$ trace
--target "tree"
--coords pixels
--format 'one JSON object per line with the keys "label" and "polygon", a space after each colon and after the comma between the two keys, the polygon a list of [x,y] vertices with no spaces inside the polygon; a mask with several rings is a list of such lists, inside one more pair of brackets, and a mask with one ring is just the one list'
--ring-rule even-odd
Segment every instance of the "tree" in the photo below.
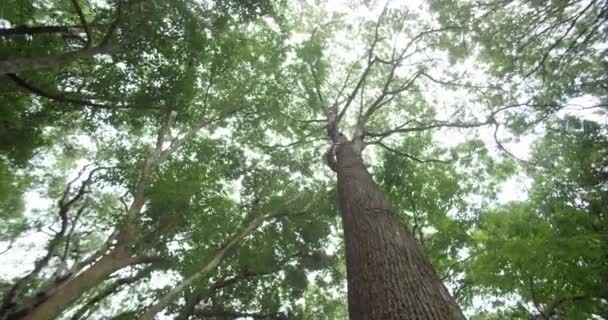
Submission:
{"label": "tree", "polygon": [[[351,319],[464,319],[460,306],[470,307],[473,297],[504,299],[506,292],[521,305],[480,313],[476,317],[571,317],[604,314],[603,226],[604,184],[602,126],[576,120],[556,122],[576,97],[593,96],[595,109],[601,109],[605,96],[602,49],[605,2],[520,3],[526,10],[510,12],[504,1],[484,4],[436,0],[417,8],[390,3],[349,6],[347,15],[316,3],[255,1],[56,1],[10,1],[2,10],[0,73],[6,80],[0,86],[0,212],[9,253],[17,252],[29,233],[48,234],[34,266],[14,279],[2,279],[0,319],[93,318],[152,319],[162,314],[179,319],[206,318],[302,319],[346,317],[345,294]],[[529,200],[500,206],[495,203],[500,183],[522,167],[536,182]],[[504,132],[517,139],[534,129],[549,130],[531,159],[520,159],[509,151]],[[48,208],[22,211],[25,192],[53,202]],[[484,143],[492,144],[501,152],[495,155]],[[586,175],[577,176],[575,168],[585,168]],[[545,263],[532,267],[532,258]],[[537,250],[523,253],[512,248]]]}
{"label": "tree", "polygon": [[[98,118],[96,103],[84,105],[92,108],[93,119],[85,119],[81,128],[74,128],[74,135],[95,134],[100,127],[108,126],[121,132],[116,138],[97,135],[94,148],[88,152],[95,160],[94,167],[88,166],[62,190],[56,193],[59,228],[50,241],[44,256],[39,259],[33,271],[16,281],[3,295],[2,318],[56,318],[90,290],[100,286],[115,272],[143,263],[155,265],[166,263],[166,249],[161,245],[173,237],[183,236],[185,222],[166,220],[189,208],[194,202],[222,196],[206,190],[219,185],[204,185],[223,179],[237,179],[237,172],[222,173],[243,168],[223,159],[222,165],[207,169],[204,164],[211,162],[208,155],[198,153],[198,163],[186,160],[197,154],[197,149],[216,144],[213,140],[199,140],[202,129],[212,131],[242,109],[257,110],[270,100],[257,92],[274,71],[270,66],[280,58],[280,31],[272,31],[264,23],[250,22],[231,15],[232,5],[213,9],[202,7],[168,6],[164,3],[148,3],[140,9],[148,13],[141,20],[135,19],[121,26],[120,31],[132,39],[127,50],[116,52],[110,57],[123,63],[101,61],[102,68],[90,64],[92,88],[100,88],[100,94],[115,91],[122,95],[121,100],[133,98],[151,102],[151,107],[144,113],[129,107],[122,111],[110,109]],[[201,271],[187,277],[200,279],[221,263],[234,248],[268,218],[273,217],[278,208],[269,213],[254,212],[257,216],[247,217],[242,231],[217,234],[227,243],[209,243],[210,249],[219,253],[210,256]],[[95,247],[86,249],[74,256],[69,255],[77,241],[81,218],[90,221],[101,220],[101,225],[113,231],[109,234],[96,228],[82,231],[107,238]],[[121,198],[114,191],[107,195],[99,194],[104,183],[127,191]],[[168,46],[163,38],[168,29],[181,39],[177,46]],[[197,177],[193,184],[185,185],[169,178],[175,175]],[[191,187],[178,196],[167,197],[162,194],[177,186]],[[157,313],[176,297],[166,294],[153,309]],[[40,90],[31,90],[40,97],[60,101],[56,95],[40,94]],[[260,62],[250,49],[268,56],[267,62]],[[171,168],[171,161],[178,161],[178,167],[165,172],[164,168]],[[130,77],[121,78],[122,68],[129,70]],[[241,12],[257,11],[255,3]],[[124,204],[124,212],[114,209],[117,203]],[[199,13],[204,13],[209,19],[200,21]],[[135,281],[126,279],[115,284],[127,284]],[[233,26],[243,24],[247,28],[241,31]],[[227,154],[211,151],[218,158]],[[212,208],[234,210],[233,206]],[[146,34],[146,38],[137,38],[139,33]],[[234,148],[228,155],[234,159]],[[155,191],[159,184],[169,183]],[[179,165],[189,169],[180,171]],[[190,284],[184,281],[182,289]],[[151,50],[159,54],[150,56]],[[252,78],[263,81],[253,83]],[[229,10],[224,13],[213,10]]]}
{"label": "tree", "polygon": [[[459,28],[445,33],[441,42],[451,53],[451,59],[462,60],[472,56],[490,66],[489,73],[501,79],[503,84],[499,86],[502,96],[507,95],[526,105],[526,111],[511,115],[503,120],[503,127],[510,129],[515,137],[531,131],[545,120],[556,116],[560,110],[596,110],[600,112],[606,107],[606,62],[603,58],[607,51],[601,44],[606,42],[607,15],[608,7],[605,1],[580,2],[576,1],[490,1],[482,3],[474,3],[446,0],[430,1],[432,10],[438,14],[438,21],[445,26],[459,26]],[[496,99],[488,99],[485,103],[492,105],[497,103]]]}
{"label": "tree", "polygon": [[[368,32],[362,31],[367,41],[362,61],[355,61],[349,65],[330,67],[330,58],[323,57],[322,50],[331,40],[331,28],[315,30],[311,38],[303,44],[298,53],[302,63],[296,71],[308,73],[307,77],[300,76],[298,86],[305,92],[300,107],[322,115],[318,122],[332,145],[326,154],[326,163],[337,175],[337,188],[344,229],[348,283],[348,302],[350,319],[410,319],[421,317],[432,319],[455,319],[463,316],[428,259],[421,245],[414,237],[368,171],[362,159],[362,152],[366,146],[377,145],[390,151],[395,149],[386,144],[389,136],[418,132],[447,127],[458,128],[470,128],[491,124],[498,109],[482,120],[439,119],[422,94],[418,93],[424,86],[421,82],[436,80],[431,75],[432,61],[422,59],[421,51],[438,49],[433,40],[444,29],[435,29],[415,19],[408,19],[407,10],[396,8],[385,8],[374,22],[367,21]],[[344,79],[336,83],[329,70],[337,72],[344,70]],[[301,115],[295,112],[289,116],[301,119]],[[418,155],[410,155],[410,159],[418,159]],[[340,25],[339,19],[332,25]],[[309,128],[310,135],[316,134]]]}
{"label": "tree", "polygon": [[510,312],[546,319],[566,318],[571,319],[587,319],[591,316],[606,316],[606,292],[604,285],[608,272],[605,264],[606,248],[605,230],[607,225],[605,207],[606,196],[605,183],[607,134],[605,126],[591,121],[569,117],[549,124],[546,135],[535,144],[532,157],[538,165],[528,169],[533,180],[529,200],[505,205],[483,213],[480,218],[480,224],[474,234],[475,241],[466,270],[467,278],[474,291],[482,293],[493,293],[501,296],[510,293],[516,293],[521,303]]}

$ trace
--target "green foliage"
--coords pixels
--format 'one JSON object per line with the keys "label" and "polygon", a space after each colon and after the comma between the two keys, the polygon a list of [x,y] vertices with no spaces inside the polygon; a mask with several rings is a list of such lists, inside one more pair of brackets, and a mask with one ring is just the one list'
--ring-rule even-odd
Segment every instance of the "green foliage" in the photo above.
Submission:
{"label": "green foliage", "polygon": [[605,263],[605,254],[607,249],[606,228],[606,188],[605,163],[608,138],[605,127],[596,123],[572,118],[567,118],[561,121],[549,124],[547,134],[535,146],[533,154],[538,165],[529,169],[534,182],[530,191],[530,198],[525,202],[507,204],[494,210],[487,210],[480,218],[480,223],[473,235],[476,241],[466,273],[471,284],[482,292],[497,294],[517,293],[522,301],[547,317],[575,319],[586,319],[592,314],[600,315],[605,314],[605,305],[601,301],[607,295],[604,286],[608,272]]}
{"label": "green foliage", "polygon": [[[500,94],[530,107],[533,112],[509,114],[517,121],[509,121],[507,125],[518,135],[524,130],[530,130],[535,124],[571,103],[570,99],[588,95],[598,98],[600,106],[605,105],[606,87],[600,84],[606,82],[606,62],[604,58],[607,49],[603,45],[607,40],[606,32],[605,5],[602,1],[581,2],[577,1],[489,1],[482,4],[465,1],[432,0],[429,5],[438,16],[438,20],[444,27],[453,26],[454,30],[443,35],[441,46],[453,52],[452,57],[461,60],[472,55],[492,67],[487,70],[496,77]],[[504,106],[510,102],[499,104],[489,100],[488,104],[498,107]],[[468,53],[462,55],[463,46]]]}
{"label": "green foliage", "polygon": [[[483,156],[483,151],[473,143],[461,145],[450,151],[432,146],[430,134],[418,134],[405,138],[398,150],[411,158],[391,152],[383,152],[383,165],[378,173],[379,180],[392,203],[402,215],[408,226],[430,256],[437,271],[447,279],[459,273],[462,267],[460,263],[462,251],[470,245],[472,240],[468,234],[476,219],[480,204],[476,204],[470,200],[471,196],[484,194],[486,198],[492,198],[495,191],[492,175],[501,169],[493,168],[494,163],[488,156]],[[476,150],[477,159],[472,158],[471,149]],[[483,176],[488,177],[484,180],[479,180]]]}
{"label": "green foliage", "polygon": [[[432,260],[435,267],[466,307],[480,297],[496,311],[481,310],[473,319],[520,319],[542,311],[549,318],[580,319],[596,315],[607,316],[606,232],[608,135],[606,125],[567,116],[562,122],[551,118],[570,98],[590,95],[606,103],[605,21],[599,1],[497,1],[485,3],[439,0],[430,3],[435,15],[389,5],[378,23],[367,16],[349,20],[346,13],[317,12],[302,1],[301,12],[285,1],[79,1],[95,47],[116,21],[107,52],[11,76],[3,75],[0,87],[0,238],[2,245],[28,241],[25,230],[51,237],[38,248],[56,247],[41,272],[31,275],[17,303],[58,282],[83,260],[102,249],[111,234],[129,225],[134,232],[128,255],[158,258],[146,266],[125,266],[87,291],[68,311],[84,308],[102,318],[133,319],[181,280],[199,272],[234,237],[261,214],[273,214],[235,246],[215,268],[186,288],[165,310],[170,317],[186,311],[189,300],[205,307],[248,312],[289,319],[346,319],[345,268],[338,211],[329,174],[319,159],[326,148],[325,108],[349,96],[363,72],[369,72],[343,121],[345,131],[363,130],[377,181]],[[72,0],[8,1],[0,4],[0,19],[16,34],[0,36],[0,60],[34,59],[83,49],[87,38]],[[488,119],[478,117],[481,124],[507,126],[516,139],[539,126],[545,136],[534,145],[530,166],[512,159],[496,159],[481,140],[467,135],[465,141],[448,149],[435,132],[448,120],[461,129],[482,126],[460,122],[481,109],[496,110],[530,97],[530,110],[492,114]],[[488,69],[487,86],[478,87],[469,82],[445,84],[446,79],[460,81],[459,72],[441,69],[444,60],[455,65],[475,57]],[[521,172],[533,179],[528,200],[495,206],[499,185]],[[419,77],[399,95],[394,95],[359,128],[354,128],[366,103],[375,101],[382,90],[400,91],[412,75]],[[410,55],[393,74],[390,61],[399,47],[421,32],[435,29],[437,22],[447,29],[416,38]],[[448,117],[437,99],[445,89],[448,99],[460,90],[475,94],[452,106],[456,111]],[[107,298],[94,299],[119,278],[147,270],[138,281],[121,286]],[[30,211],[24,197],[30,190],[50,205]],[[68,26],[66,30],[30,34],[23,29],[48,26]],[[142,208],[132,217],[127,215],[143,187]],[[405,128],[398,138],[380,133]],[[559,39],[572,20],[572,32]],[[360,49],[375,44],[373,55]],[[81,197],[62,210],[81,189]],[[541,28],[557,23],[545,36]],[[6,292],[11,285],[2,281],[0,291]],[[370,147],[385,142],[385,149]],[[126,293],[131,299],[117,303]],[[429,77],[442,72],[441,80]],[[106,243],[116,247],[117,238]],[[65,233],[58,232],[67,221]]]}

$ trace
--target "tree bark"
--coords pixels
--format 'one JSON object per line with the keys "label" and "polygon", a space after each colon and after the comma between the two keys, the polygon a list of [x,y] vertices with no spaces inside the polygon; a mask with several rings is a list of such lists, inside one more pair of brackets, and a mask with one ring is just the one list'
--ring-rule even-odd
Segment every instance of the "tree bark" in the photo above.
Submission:
{"label": "tree bark", "polygon": [[351,320],[442,319],[464,319],[462,313],[438,276],[422,248],[405,226],[402,220],[374,181],[364,165],[358,148],[351,142],[344,139],[335,145],[339,205],[342,213],[346,252],[348,291],[348,307]]}
{"label": "tree bark", "polygon": [[42,301],[33,305],[30,309],[23,310],[10,316],[9,319],[38,320],[56,319],[61,313],[66,308],[76,301],[83,294],[88,290],[107,278],[112,273],[127,266],[141,262],[141,258],[128,255],[125,251],[116,248],[112,253],[105,255],[87,269],[74,277],[69,279],[46,291],[44,297],[35,297],[35,299],[41,299]]}

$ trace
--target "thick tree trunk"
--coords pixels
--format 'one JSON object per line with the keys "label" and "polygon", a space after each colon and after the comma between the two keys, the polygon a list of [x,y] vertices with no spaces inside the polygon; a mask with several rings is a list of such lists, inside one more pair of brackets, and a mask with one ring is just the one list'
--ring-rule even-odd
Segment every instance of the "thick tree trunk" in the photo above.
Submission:
{"label": "thick tree trunk", "polygon": [[73,303],[87,291],[107,278],[112,273],[127,266],[141,262],[141,258],[131,256],[120,250],[104,256],[80,274],[61,283],[47,291],[44,297],[35,297],[43,300],[28,310],[22,310],[19,314],[15,314],[8,319],[40,320],[55,319],[61,314],[61,312]]}
{"label": "thick tree trunk", "polygon": [[436,273],[421,246],[409,231],[364,166],[360,154],[351,142],[344,142],[336,145],[336,168],[338,179],[338,195],[340,207],[342,213],[346,251],[348,290],[348,307],[351,320],[450,319],[465,319],[460,310]]}

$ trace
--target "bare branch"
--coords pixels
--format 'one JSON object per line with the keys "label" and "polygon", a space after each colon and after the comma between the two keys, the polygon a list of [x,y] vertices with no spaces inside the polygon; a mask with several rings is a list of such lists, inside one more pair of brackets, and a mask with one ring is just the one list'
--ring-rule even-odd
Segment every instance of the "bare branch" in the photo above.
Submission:
{"label": "bare branch", "polygon": [[482,253],[486,251],[483,249],[467,256],[468,257],[456,261],[446,268],[445,274],[441,277],[441,281],[446,281],[452,274],[453,269],[460,264],[461,264]]}
{"label": "bare branch", "polygon": [[[376,99],[368,108],[359,121],[362,128],[363,128],[368,119],[372,115],[385,105],[391,101],[399,94],[407,90],[412,86],[414,82],[423,72],[417,72],[412,76],[402,85],[392,90],[389,90],[390,84],[393,80],[394,72],[395,68],[393,68],[389,74],[389,77],[386,82],[380,95]],[[388,95],[389,98],[385,100]]]}
{"label": "bare branch", "polygon": [[[529,102],[509,105],[499,108],[491,112],[487,117],[485,121],[461,122],[454,122],[439,120],[431,120],[427,122],[422,122],[415,119],[408,120],[403,124],[383,132],[377,133],[366,131],[364,136],[377,137],[381,140],[393,134],[399,133],[418,132],[440,128],[456,128],[467,129],[480,127],[497,123],[495,120],[496,115],[509,109],[524,107],[536,107],[540,105],[530,105]],[[415,126],[407,126],[411,124],[415,124]]]}
{"label": "bare branch", "polygon": [[[346,97],[345,104],[339,112],[337,110],[338,105],[334,106],[334,110],[337,112],[334,121],[336,126],[345,114],[352,103],[358,92],[362,87],[365,81],[367,76],[371,70],[376,60],[372,58],[372,59],[368,61],[367,65],[354,88],[350,94]],[[375,46],[375,41],[373,45],[370,50],[373,50],[373,46]]]}
{"label": "bare branch", "polygon": [[106,33],[99,44],[98,47],[107,47],[109,43],[110,39],[111,39],[122,20],[124,15],[123,0],[118,0],[116,6],[116,16],[112,23],[110,25]]}
{"label": "bare branch", "polygon": [[4,254],[10,250],[13,246],[16,240],[14,239],[16,238],[11,237],[11,240],[10,238],[9,243],[6,249],[0,252],[0,255]]}
{"label": "bare branch", "polygon": [[[357,62],[352,63],[347,72],[345,79],[342,84],[342,86],[338,89],[337,87],[333,86],[331,86],[335,89],[337,89],[337,93],[335,97],[334,101],[331,106],[327,106],[329,109],[326,111],[329,112],[329,110],[337,110],[338,106],[347,101],[348,97],[344,97],[343,94],[350,82],[350,79],[353,73],[355,68],[358,64],[358,60]],[[327,122],[327,118],[325,121]]]}
{"label": "bare branch", "polygon": [[[332,106],[332,111],[335,118],[328,122],[332,123],[333,121],[333,126],[337,126],[340,121],[346,113],[359,91],[363,86],[369,73],[376,62],[377,61],[374,53],[377,45],[381,40],[379,33],[379,28],[384,17],[386,15],[389,2],[387,2],[384,7],[376,22],[374,32],[374,37],[367,52],[367,62],[366,66],[364,70],[352,91],[347,97],[344,105],[341,110],[338,110],[338,105]],[[346,86],[347,81],[345,81]],[[348,75],[347,78],[348,81]]]}
{"label": "bare branch", "polygon": [[499,139],[497,135],[498,135],[498,132],[500,125],[498,122],[494,122],[495,128],[495,129],[493,133],[493,138],[498,148],[503,152],[514,159],[524,164],[532,164],[532,163],[526,160],[520,158],[516,156],[505,147]]}
{"label": "bare branch", "polygon": [[425,77],[431,81],[435,83],[447,86],[458,87],[473,89],[478,90],[485,89],[487,89],[483,87],[470,84],[448,81],[437,79],[425,72],[422,72],[421,75]]}

